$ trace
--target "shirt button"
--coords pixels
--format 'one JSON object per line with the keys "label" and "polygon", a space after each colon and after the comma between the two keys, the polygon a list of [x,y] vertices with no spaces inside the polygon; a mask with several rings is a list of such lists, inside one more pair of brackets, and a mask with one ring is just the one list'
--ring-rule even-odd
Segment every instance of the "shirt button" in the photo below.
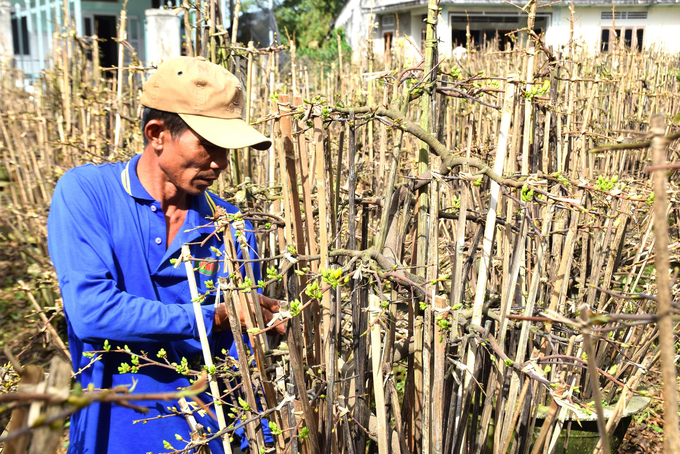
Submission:
{"label": "shirt button", "polygon": [[155,240],[156,244],[160,245],[162,243],[162,239],[159,237],[158,236]]}
{"label": "shirt button", "polygon": [[157,207],[155,205],[151,205],[150,208],[152,212],[156,212],[157,211]]}

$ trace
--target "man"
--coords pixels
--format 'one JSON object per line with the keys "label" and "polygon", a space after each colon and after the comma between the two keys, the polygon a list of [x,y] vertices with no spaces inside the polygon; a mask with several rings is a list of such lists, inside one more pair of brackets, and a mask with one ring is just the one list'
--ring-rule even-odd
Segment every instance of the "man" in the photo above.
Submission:
{"label": "man", "polygon": [[[113,351],[120,347],[162,362],[182,364],[183,357],[194,370],[202,367],[201,347],[184,266],[173,267],[183,244],[191,243],[191,255],[198,258],[215,258],[218,251],[225,252],[222,235],[209,235],[215,229],[205,228],[218,205],[233,214],[238,209],[206,191],[227,165],[227,149],[249,147],[267,149],[272,142],[242,120],[243,95],[237,77],[202,58],[179,57],[163,63],[145,84],[141,101],[145,107],[142,122],[145,144],[143,152],[126,163],[82,166],[68,171],[57,183],[48,220],[48,246],[59,280],[68,327],[69,345],[79,383],[99,389],[134,385],[134,393],[172,392],[190,385],[189,378],[170,367],[143,365],[130,374],[133,359],[128,353],[103,353],[100,360],[94,362],[83,353],[105,350],[106,340]],[[146,401],[134,403],[150,408],[144,416],[125,406],[93,403],[71,416],[69,453],[141,453],[166,451],[164,441],[183,448],[175,435],[189,441],[189,426],[183,416],[168,416],[176,402]],[[224,306],[215,311],[213,304],[203,304],[202,313],[214,356],[234,344]],[[224,271],[209,261],[196,265],[199,291],[204,294]],[[276,300],[261,298],[265,321],[271,320],[278,307]],[[257,249],[251,224],[246,223],[246,235],[251,257],[256,257]],[[193,414],[212,434],[219,430],[214,419]],[[213,453],[222,452],[220,439],[209,443]],[[256,282],[260,276],[259,266],[253,266]]]}

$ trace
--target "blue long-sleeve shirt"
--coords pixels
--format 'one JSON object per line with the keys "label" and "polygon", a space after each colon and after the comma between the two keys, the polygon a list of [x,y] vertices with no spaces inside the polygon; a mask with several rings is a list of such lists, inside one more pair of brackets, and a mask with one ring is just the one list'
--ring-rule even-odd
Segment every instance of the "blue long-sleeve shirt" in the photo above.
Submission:
{"label": "blue long-sleeve shirt", "polygon": [[[105,339],[113,348],[126,346],[134,353],[145,352],[152,358],[163,348],[169,361],[179,363],[185,358],[192,364],[203,364],[201,347],[184,264],[174,267],[170,260],[179,258],[182,244],[202,241],[214,228],[196,229],[209,223],[217,205],[235,214],[238,209],[208,192],[193,198],[183,225],[170,245],[166,245],[166,224],[160,202],[151,197],[139,181],[136,171],[139,155],[126,163],[82,166],[65,172],[56,186],[48,220],[48,247],[58,276],[68,328],[69,346],[78,380],[85,389],[89,384],[102,389],[136,383],[134,393],[170,392],[190,385],[189,377],[159,366],[142,367],[137,373],[120,373],[118,369],[123,362],[131,364],[130,356],[123,353],[107,353],[89,367],[91,360],[82,353],[103,349]],[[162,441],[167,440],[177,449],[185,446],[174,438],[176,434],[189,441],[189,425],[182,415],[133,424],[134,420],[171,414],[167,407],[178,406],[176,402],[144,401],[135,403],[149,408],[149,414],[142,415],[129,408],[110,404],[93,404],[80,410],[71,417],[69,453],[141,453],[166,451]],[[213,354],[219,355],[223,348],[236,356],[230,331],[212,333],[214,308],[209,297],[201,308]],[[223,264],[205,263],[196,265],[199,293],[205,293],[211,280],[216,283],[218,277],[224,273]],[[224,251],[222,234],[213,235],[201,248],[198,244],[191,246],[192,257],[216,258],[212,248]],[[198,421],[214,433],[219,428],[212,418],[194,413]],[[254,233],[246,233],[252,258],[257,252]],[[213,453],[222,452],[221,442],[217,440],[209,443]],[[253,266],[255,282],[260,279],[259,266]],[[236,243],[237,255],[241,258],[241,249]],[[209,403],[210,398],[203,395],[202,400]],[[246,222],[246,231],[253,227]]]}

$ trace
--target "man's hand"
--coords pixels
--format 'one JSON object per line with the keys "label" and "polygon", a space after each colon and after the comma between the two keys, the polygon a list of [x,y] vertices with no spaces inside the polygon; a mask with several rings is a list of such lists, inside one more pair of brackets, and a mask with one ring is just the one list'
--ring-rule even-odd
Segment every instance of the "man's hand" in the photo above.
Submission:
{"label": "man's hand", "polygon": [[[279,300],[278,300],[258,294],[262,313],[265,324],[268,324],[275,316],[279,312],[280,304]],[[230,329],[230,324],[225,304],[220,304],[217,308],[215,312],[213,331],[217,332]],[[242,331],[246,331],[245,315],[239,307],[238,314]],[[273,329],[276,333],[281,335],[285,334],[285,324],[281,323]]]}

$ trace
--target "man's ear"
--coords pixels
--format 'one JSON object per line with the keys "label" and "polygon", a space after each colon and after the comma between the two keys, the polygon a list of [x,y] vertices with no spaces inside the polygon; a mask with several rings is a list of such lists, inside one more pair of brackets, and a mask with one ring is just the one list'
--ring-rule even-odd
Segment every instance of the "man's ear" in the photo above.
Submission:
{"label": "man's ear", "polygon": [[157,151],[161,151],[163,147],[163,142],[167,134],[167,129],[162,121],[157,119],[153,119],[148,121],[144,128],[144,134],[146,139],[148,143],[153,149]]}

